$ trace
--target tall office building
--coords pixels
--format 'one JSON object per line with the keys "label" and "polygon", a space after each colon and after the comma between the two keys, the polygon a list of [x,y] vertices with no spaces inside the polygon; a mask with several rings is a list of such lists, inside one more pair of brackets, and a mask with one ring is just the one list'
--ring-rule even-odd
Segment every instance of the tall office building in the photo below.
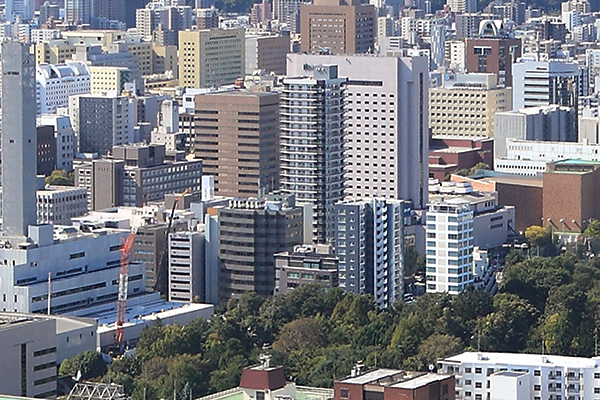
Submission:
{"label": "tall office building", "polygon": [[296,76],[306,74],[305,68],[311,68],[315,65],[330,63],[338,65],[340,76],[348,77],[345,87],[346,104],[344,111],[345,120],[345,195],[352,198],[380,197],[413,201],[415,209],[425,209],[427,202],[429,136],[428,117],[428,60],[424,57],[347,56],[324,56],[297,54],[288,54],[288,75]]}
{"label": "tall office building", "polygon": [[285,75],[286,71],[286,56],[290,51],[290,35],[246,35],[245,44],[245,71],[246,75],[251,75],[256,70],[264,70],[268,75],[272,72],[278,75]]}
{"label": "tall office building", "polygon": [[228,206],[217,207],[219,224],[218,233],[219,259],[219,302],[224,305],[231,298],[238,298],[244,293],[253,291],[264,297],[273,295],[275,286],[275,254],[286,251],[292,251],[295,246],[302,243],[302,228],[303,215],[302,208],[295,205],[293,195],[284,198],[271,200],[243,199],[231,200]]}
{"label": "tall office building", "polygon": [[2,183],[3,193],[11,195],[4,196],[2,204],[3,218],[3,232],[9,236],[27,236],[29,226],[37,223],[36,200],[37,145],[36,117],[35,110],[32,106],[36,100],[35,77],[35,62],[29,51],[29,47],[20,43],[4,42],[2,46],[2,146]]}
{"label": "tall office building", "polygon": [[338,77],[338,65],[317,65],[306,71],[304,76],[293,77],[289,76],[283,79],[284,88],[281,100],[281,170],[280,186],[283,193],[296,194],[297,203],[308,203],[312,205],[313,219],[313,241],[319,243],[332,240],[334,233],[334,204],[344,198],[344,85],[348,79]]}
{"label": "tall office building", "polygon": [[429,94],[430,127],[432,136],[494,137],[494,117],[496,113],[510,110],[512,106],[511,89],[497,84],[497,75],[489,73],[455,74],[448,73],[444,75],[442,87],[431,88]]}
{"label": "tall office building", "polygon": [[216,87],[227,84],[233,84],[237,78],[245,77],[245,36],[244,29],[237,29],[221,30],[216,29],[212,30],[188,30],[179,32],[179,82],[180,86],[195,88],[204,87]]}
{"label": "tall office building", "polygon": [[78,148],[80,152],[89,153],[107,154],[113,146],[132,143],[134,135],[134,127],[136,123],[137,109],[135,101],[127,96],[87,94],[69,97],[69,110],[74,132],[79,142]]}
{"label": "tall office building", "polygon": [[65,8],[65,23],[73,25],[91,24],[92,20],[92,8],[93,0],[64,0]]}
{"label": "tall office building", "polygon": [[[2,44],[3,97],[3,124],[2,147],[3,192],[11,196],[4,196],[2,207],[3,215],[4,246],[0,251],[0,258],[6,260],[0,272],[0,291],[5,294],[0,303],[1,309],[19,312],[45,312],[50,306],[50,312],[73,312],[117,299],[119,285],[110,283],[118,276],[120,244],[127,231],[106,229],[100,234],[92,232],[58,230],[54,233],[51,225],[37,225],[36,194],[36,144],[35,111],[35,65],[27,45],[6,42]],[[145,292],[142,266],[132,264],[130,270],[129,294]],[[52,281],[52,297],[48,300],[48,275],[56,279]]]}
{"label": "tall office building", "polygon": [[352,199],[335,204],[335,244],[336,254],[339,259],[339,286],[348,291],[359,294],[373,294],[376,303],[381,309],[403,300],[404,288],[404,228],[403,224],[404,202],[400,200],[388,200],[380,198],[372,199]]}
{"label": "tall office building", "polygon": [[4,4],[5,6],[5,20],[11,22],[15,22],[16,19],[19,18],[23,21],[29,21],[33,20],[35,7],[34,0],[5,0]]}
{"label": "tall office building", "polygon": [[93,0],[93,18],[105,18],[110,21],[115,21],[126,22],[126,0]]}
{"label": "tall office building", "polygon": [[577,63],[557,60],[541,61],[521,58],[513,66],[513,109],[517,110],[525,107],[544,106],[555,104],[561,106],[573,107],[577,109],[578,102],[579,82],[580,73]]}
{"label": "tall office building", "polygon": [[374,41],[377,34],[375,6],[368,4],[363,4],[358,0],[352,0],[351,4],[345,0],[315,0],[314,4],[302,4],[301,9],[301,51],[308,53],[320,53],[324,51],[330,54],[348,54],[373,52],[374,48]]}
{"label": "tall office building", "polygon": [[279,94],[274,92],[226,91],[195,96],[195,140],[194,144],[195,156],[203,161],[203,174],[215,176],[215,191],[218,196],[239,197],[257,197],[279,188]]}
{"label": "tall office building", "polygon": [[73,161],[77,145],[73,130],[71,124],[69,116],[50,114],[44,114],[37,118],[39,125],[53,126],[54,135],[56,142],[56,169],[60,169],[69,172],[73,171]]}
{"label": "tall office building", "polygon": [[458,199],[439,199],[430,204],[427,214],[426,238],[426,293],[440,293],[459,294],[473,283],[473,211],[468,200]]}

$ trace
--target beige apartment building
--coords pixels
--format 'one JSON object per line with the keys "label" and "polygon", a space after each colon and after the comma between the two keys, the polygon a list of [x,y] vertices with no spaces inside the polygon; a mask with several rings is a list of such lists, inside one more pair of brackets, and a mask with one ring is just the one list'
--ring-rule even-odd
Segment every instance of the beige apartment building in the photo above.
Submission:
{"label": "beige apartment building", "polygon": [[257,35],[247,34],[245,41],[245,71],[246,75],[250,75],[256,70],[263,70],[268,74],[272,72],[278,75],[286,75],[286,56],[290,51],[290,35]]}
{"label": "beige apartment building", "polygon": [[216,87],[227,84],[233,84],[235,80],[244,76],[245,70],[245,34],[244,29],[236,29],[222,30],[214,29],[212,30],[188,30],[179,32],[179,80],[180,86],[195,88],[204,87]]}
{"label": "beige apartment building", "polygon": [[474,73],[472,74],[450,74],[445,77],[442,87],[430,89],[429,96],[429,128],[432,136],[450,136],[483,137],[494,138],[494,117],[496,113],[510,110],[512,106],[512,89],[497,84],[497,74],[485,73]]}
{"label": "beige apartment building", "polygon": [[254,92],[237,90],[198,95],[195,99],[195,157],[203,161],[203,174],[214,176],[215,194],[220,196],[235,197],[258,197],[262,194],[279,188],[279,94],[272,92]]}
{"label": "beige apartment building", "polygon": [[301,52],[312,53],[320,53],[327,50],[331,54],[343,54],[366,53],[372,51],[376,34],[376,17],[375,6],[368,4],[361,4],[359,0],[353,0],[349,3],[345,0],[315,0],[314,4],[302,4],[301,9]]}

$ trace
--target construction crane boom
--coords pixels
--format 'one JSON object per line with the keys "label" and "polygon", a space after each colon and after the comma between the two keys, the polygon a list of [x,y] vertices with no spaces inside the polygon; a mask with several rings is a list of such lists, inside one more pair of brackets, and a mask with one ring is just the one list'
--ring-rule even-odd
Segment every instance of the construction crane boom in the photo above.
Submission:
{"label": "construction crane boom", "polygon": [[118,349],[121,346],[123,341],[123,326],[126,320],[126,305],[128,292],[129,270],[129,258],[132,246],[137,232],[132,231],[124,242],[121,247],[120,271],[119,278],[119,288],[117,306],[117,314],[116,325],[117,329],[115,337],[115,344]]}

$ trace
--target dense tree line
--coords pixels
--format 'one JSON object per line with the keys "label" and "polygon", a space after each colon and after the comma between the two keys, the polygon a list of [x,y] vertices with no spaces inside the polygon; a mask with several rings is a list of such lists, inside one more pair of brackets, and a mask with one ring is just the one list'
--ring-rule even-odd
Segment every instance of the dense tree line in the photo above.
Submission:
{"label": "dense tree line", "polygon": [[374,366],[426,371],[439,358],[467,350],[540,353],[579,356],[593,356],[594,340],[600,320],[600,260],[579,258],[570,252],[553,258],[527,258],[525,253],[514,251],[508,255],[499,294],[493,296],[480,290],[469,290],[458,296],[424,294],[412,304],[400,304],[385,310],[377,309],[371,297],[351,294],[339,289],[325,291],[315,286],[300,287],[289,294],[263,299],[253,293],[244,294],[240,300],[233,300],[209,321],[197,320],[185,327],[156,325],[145,329],[138,344],[136,358],[122,358],[112,363],[101,379],[123,384],[134,399],[170,398],[175,384],[178,394],[191,392],[194,398],[238,385],[243,367],[257,363],[261,353],[270,352],[273,364],[284,366],[287,378],[299,384],[330,387],[334,380],[348,375],[353,365],[361,359],[369,368]]}

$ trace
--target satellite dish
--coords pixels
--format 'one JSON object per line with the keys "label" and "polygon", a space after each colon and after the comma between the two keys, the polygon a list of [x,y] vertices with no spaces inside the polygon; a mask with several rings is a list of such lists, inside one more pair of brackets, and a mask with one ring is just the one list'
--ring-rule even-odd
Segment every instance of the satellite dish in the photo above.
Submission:
{"label": "satellite dish", "polygon": [[430,364],[429,367],[428,366],[430,372],[433,372],[435,370],[435,366],[432,364]]}

